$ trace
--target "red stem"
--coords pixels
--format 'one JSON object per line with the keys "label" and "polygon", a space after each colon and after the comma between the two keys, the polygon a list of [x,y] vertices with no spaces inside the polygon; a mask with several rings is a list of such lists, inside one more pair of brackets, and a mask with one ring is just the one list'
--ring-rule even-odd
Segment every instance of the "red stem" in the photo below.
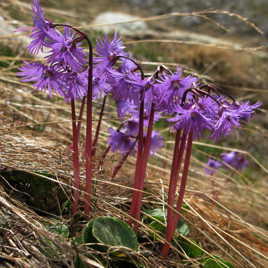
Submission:
{"label": "red stem", "polygon": [[140,215],[142,195],[142,191],[144,187],[144,183],[146,174],[146,170],[149,157],[150,153],[151,141],[153,128],[154,118],[154,104],[152,104],[148,126],[148,128],[143,151],[141,156],[140,154],[140,161],[139,166],[136,166],[139,170],[137,177],[135,177],[135,182],[131,205],[130,214],[135,220],[136,218],[136,224],[140,219]]}
{"label": "red stem", "polygon": [[76,214],[78,210],[79,199],[80,195],[80,171],[79,154],[78,139],[79,139],[78,135],[78,131],[76,123],[75,103],[74,99],[71,101],[72,121],[72,136],[73,140],[72,157],[73,165],[74,179],[73,184],[72,182],[74,188],[73,191],[72,213],[72,215]]}
{"label": "red stem", "polygon": [[[92,106],[93,84],[93,49],[92,44],[90,40],[86,34],[82,32],[78,29],[69,25],[63,24],[53,24],[54,27],[60,26],[72,28],[75,31],[80,34],[80,38],[78,38],[74,41],[80,42],[84,39],[87,41],[89,50],[88,67],[88,93],[86,99],[87,108],[86,129],[85,153],[86,184],[84,189],[85,193],[84,200],[84,210],[87,215],[91,210],[91,197],[93,177],[92,166],[92,156],[91,158],[92,150]],[[80,132],[80,125],[79,130]]]}
{"label": "red stem", "polygon": [[[138,181],[140,176],[142,162],[143,150],[143,139],[144,119],[144,98],[143,100],[144,90],[141,94],[141,100],[139,112],[139,122],[138,141],[138,148],[136,160],[135,174],[134,177],[134,184],[133,188],[136,189],[137,189],[138,185]],[[131,212],[130,215],[132,215]],[[133,201],[132,202],[133,204]]]}
{"label": "red stem", "polygon": [[107,94],[103,99],[103,101],[99,117],[98,124],[96,130],[94,139],[92,147],[93,147],[92,154],[92,156],[93,158],[96,152],[96,150],[99,134],[101,125],[104,112],[105,104],[106,104]]}
{"label": "red stem", "polygon": [[80,136],[81,125],[82,123],[82,118],[84,110],[85,102],[86,97],[83,97],[80,108],[80,109],[77,125],[78,140]]}
{"label": "red stem", "polygon": [[171,229],[170,231],[171,237],[163,246],[161,252],[161,254],[164,258],[168,255],[170,247],[170,243],[175,232],[177,224],[180,218],[180,213],[183,202],[186,186],[187,179],[189,170],[191,154],[192,154],[192,143],[193,137],[192,130],[189,134],[186,149],[186,153],[184,161],[183,173],[182,174],[180,187],[179,192],[179,194],[176,207],[176,212],[177,212],[172,219],[169,219],[172,221],[171,225]]}
{"label": "red stem", "polygon": [[181,138],[181,131],[177,131],[173,157],[173,160],[171,170],[169,189],[168,195],[167,222],[167,226],[166,241],[170,241],[172,234],[171,235],[172,225],[172,220],[174,217],[174,204],[179,176],[180,171],[186,143],[187,137],[187,133],[184,131]]}
{"label": "red stem", "polygon": [[91,199],[93,179],[92,164],[92,110],[93,110],[92,106],[93,84],[93,50],[92,45],[90,41],[86,35],[85,38],[87,40],[89,47],[89,57],[88,80],[88,87],[87,102],[86,100],[87,106],[86,130],[85,151],[85,156],[86,184],[84,189],[85,193],[84,200],[84,208],[85,214],[89,214],[92,209],[91,204]]}

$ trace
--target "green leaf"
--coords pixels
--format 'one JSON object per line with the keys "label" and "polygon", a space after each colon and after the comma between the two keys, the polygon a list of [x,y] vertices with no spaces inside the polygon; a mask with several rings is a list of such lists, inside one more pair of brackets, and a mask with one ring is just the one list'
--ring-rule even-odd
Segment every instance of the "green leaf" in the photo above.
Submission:
{"label": "green leaf", "polygon": [[188,224],[186,224],[184,220],[181,219],[178,224],[176,229],[181,235],[186,236],[190,233],[190,229]]}
{"label": "green leaf", "polygon": [[164,233],[166,228],[165,225],[161,223],[156,221],[153,221],[149,224],[148,225],[152,230],[162,233]]}
{"label": "green leaf", "polygon": [[[161,233],[164,233],[166,229],[165,223],[166,219],[166,212],[161,208],[155,208],[157,209],[147,210],[145,211],[148,216],[145,217],[144,220],[146,224],[148,224],[149,227],[154,230]],[[185,222],[182,218],[178,223],[176,230],[177,230],[181,235],[186,236],[189,234],[190,230],[189,225],[185,223]],[[155,233],[154,236],[155,238]]]}
{"label": "green leaf", "polygon": [[201,257],[202,256],[204,252],[196,242],[192,240],[189,240],[181,239],[179,242],[180,245],[183,249],[187,255],[188,257],[193,258]]}
{"label": "green leaf", "polygon": [[61,235],[66,238],[68,238],[70,233],[69,230],[68,226],[64,224],[60,223],[57,223],[57,224],[50,225],[46,228],[50,231],[57,234]]}
{"label": "green leaf", "polygon": [[[148,215],[155,219],[160,220],[158,221],[164,222],[165,220],[166,215],[165,211],[161,208],[155,208],[157,209],[147,210],[145,211]],[[150,219],[152,220],[151,217]]]}
{"label": "green leaf", "polygon": [[82,235],[84,243],[96,243],[98,242],[94,236],[93,236],[92,232],[93,224],[95,219],[93,219],[89,221],[83,230]]}
{"label": "green leaf", "polygon": [[90,221],[84,229],[83,234],[83,238],[85,243],[92,243],[96,242],[101,243],[108,246],[121,246],[136,250],[138,249],[138,244],[137,237],[135,233],[128,224],[115,217],[102,216],[94,219]]}
{"label": "green leaf", "polygon": [[213,256],[213,258],[211,257],[207,258],[202,261],[202,267],[205,268],[235,268],[235,266],[229,262],[226,261],[217,256]]}

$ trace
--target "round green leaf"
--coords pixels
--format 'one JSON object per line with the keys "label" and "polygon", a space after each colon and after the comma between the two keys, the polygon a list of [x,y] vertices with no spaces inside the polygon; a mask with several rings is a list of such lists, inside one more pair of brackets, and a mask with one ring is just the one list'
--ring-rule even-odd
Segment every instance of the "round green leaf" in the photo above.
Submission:
{"label": "round green leaf", "polygon": [[92,233],[93,224],[95,219],[94,219],[90,221],[89,221],[85,227],[84,227],[82,235],[84,243],[95,243],[97,242],[95,238]]}
{"label": "round green leaf", "polygon": [[[138,244],[137,237],[135,233],[128,224],[115,217],[102,216],[97,218],[93,220],[89,227],[92,227],[92,236],[100,243],[110,246],[122,246],[130,248],[134,250],[138,250]],[[88,238],[90,236],[87,234]],[[84,234],[85,237],[85,231]]]}

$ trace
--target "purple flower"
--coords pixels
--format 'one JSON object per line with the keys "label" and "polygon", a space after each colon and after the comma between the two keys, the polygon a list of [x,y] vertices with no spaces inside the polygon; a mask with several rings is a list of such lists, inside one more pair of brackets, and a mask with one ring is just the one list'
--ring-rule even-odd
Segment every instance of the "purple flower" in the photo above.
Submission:
{"label": "purple flower", "polygon": [[151,144],[150,149],[150,154],[152,155],[156,153],[164,144],[163,137],[161,136],[160,135],[157,131],[153,131],[152,134]]}
{"label": "purple flower", "polygon": [[132,114],[136,113],[137,106],[131,101],[127,100],[126,101],[118,100],[120,101],[116,101],[117,114],[119,119],[121,120],[128,115],[132,115]]}
{"label": "purple flower", "polygon": [[218,98],[221,103],[221,104],[218,110],[218,117],[215,122],[214,131],[211,136],[212,138],[216,140],[221,137],[224,136],[229,135],[234,128],[236,127],[240,127],[240,120],[244,121],[249,119],[252,115],[255,109],[257,108],[262,104],[258,102],[252,105],[249,104],[249,102],[237,103],[229,103],[223,98]]}
{"label": "purple flower", "polygon": [[62,86],[60,82],[61,80],[61,74],[55,71],[53,67],[42,64],[37,62],[29,63],[25,62],[23,66],[20,68],[20,72],[16,75],[23,77],[22,81],[25,82],[34,82],[33,86],[37,88],[39,90],[48,91],[50,97],[51,95],[52,97],[52,92],[54,91],[60,94],[62,94]]}
{"label": "purple flower", "polygon": [[212,122],[210,118],[205,116],[202,112],[202,111],[198,106],[198,105],[194,103],[192,104],[188,103],[183,106],[177,106],[175,110],[175,116],[172,118],[167,120],[170,122],[174,122],[173,128],[177,130],[183,129],[183,130],[188,132],[192,132],[194,138],[199,138],[203,133],[205,129],[211,129],[212,127]]}
{"label": "purple flower", "polygon": [[237,102],[232,105],[235,107],[237,107],[237,112],[239,115],[240,119],[245,121],[249,120],[254,112],[254,110],[260,107],[261,106],[261,102],[256,102],[256,103],[251,105],[248,100],[245,102],[239,103]]}
{"label": "purple flower", "polygon": [[197,82],[197,78],[196,78],[192,76],[182,77],[182,70],[178,67],[175,73],[163,75],[158,81],[159,84],[156,86],[160,87],[160,91],[163,91],[164,93],[162,96],[162,100],[166,102],[167,107],[172,110],[176,105],[180,104],[183,96],[186,91],[192,87]]}
{"label": "purple flower", "polygon": [[64,28],[64,32],[65,33],[54,36],[54,42],[49,45],[51,49],[51,53],[47,58],[49,63],[56,63],[66,69],[70,69],[75,72],[81,72],[82,68],[86,63],[85,56],[86,56],[83,50],[75,40],[75,35],[71,29],[67,27]]}
{"label": "purple flower", "polygon": [[214,126],[214,131],[210,137],[216,140],[223,136],[225,136],[229,135],[234,128],[240,126],[239,117],[237,111],[237,109],[231,109],[233,108],[229,105],[223,104],[220,108],[218,112],[219,116]]}
{"label": "purple flower", "polygon": [[109,69],[108,74],[108,80],[112,87],[110,93],[115,101],[127,101],[134,102],[136,105],[140,99],[140,92],[141,88],[133,82],[136,81],[140,81],[140,75],[136,73],[123,73],[116,70]]}
{"label": "purple flower", "polygon": [[55,66],[48,66],[37,62],[29,63],[25,62],[23,66],[20,69],[18,75],[22,77],[22,82],[34,82],[33,86],[40,90],[48,92],[49,96],[52,96],[53,91],[54,92],[65,98],[66,101],[69,101],[73,99],[80,99],[87,95],[87,83],[86,72],[80,73],[69,72],[65,73],[60,72],[55,69]]}
{"label": "purple flower", "polygon": [[133,147],[135,144],[135,140],[132,139],[127,135],[119,131],[117,131],[111,128],[108,129],[110,135],[108,139],[108,143],[111,147],[112,152],[116,152],[117,151],[121,153],[126,153],[130,151]]}
{"label": "purple flower", "polygon": [[[133,152],[137,151],[135,146],[137,141],[139,126],[138,121],[133,120],[129,120],[126,124],[126,125],[122,130],[118,131],[115,130],[111,128],[108,130],[110,134],[109,138],[108,139],[108,143],[111,147],[111,150],[114,152],[126,153],[132,150]],[[152,134],[150,150],[150,154],[153,154],[163,146],[163,137],[159,135],[159,133],[153,130]],[[145,140],[145,135],[144,138]]]}
{"label": "purple flower", "polygon": [[219,162],[213,159],[209,159],[207,163],[205,168],[204,169],[205,173],[209,175],[213,175],[216,171],[216,170],[222,166],[223,165]]}
{"label": "purple flower", "polygon": [[241,170],[247,167],[248,165],[248,160],[245,159],[245,157],[237,152],[231,151],[233,152],[226,153],[222,153],[221,156],[223,161],[227,164],[238,170]]}
{"label": "purple flower", "polygon": [[109,42],[107,35],[105,35],[103,40],[98,40],[96,45],[96,49],[97,57],[94,58],[94,62],[98,65],[96,67],[104,72],[114,64],[118,56],[127,56],[127,54],[124,50],[125,46],[124,48],[122,41],[115,32],[113,39]]}
{"label": "purple flower", "polygon": [[119,68],[119,71],[124,73],[128,73],[135,72],[137,69],[137,65],[135,63],[128,59],[124,58],[121,59],[121,64]]}
{"label": "purple flower", "polygon": [[33,0],[32,10],[33,12],[33,16],[34,26],[32,30],[31,38],[33,39],[29,45],[28,48],[31,54],[36,54],[41,50],[45,47],[43,46],[48,47],[49,44],[53,42],[54,39],[59,33],[55,31],[55,30],[52,26],[51,22],[45,19],[43,11],[40,6],[39,0]]}
{"label": "purple flower", "polygon": [[87,85],[88,81],[87,80],[87,71],[85,71],[81,73],[71,72],[63,73],[61,77],[62,91],[61,89],[60,95],[64,97],[65,101],[70,101],[76,99],[81,99],[85,96],[87,95],[87,89],[88,91]]}
{"label": "purple flower", "polygon": [[112,88],[110,84],[108,83],[107,79],[103,76],[99,76],[94,74],[93,77],[93,99],[97,99],[102,98],[102,97],[110,92]]}
{"label": "purple flower", "polygon": [[126,126],[123,130],[125,134],[129,136],[136,137],[138,136],[139,129],[139,125],[138,120],[132,119],[133,120],[128,120]]}

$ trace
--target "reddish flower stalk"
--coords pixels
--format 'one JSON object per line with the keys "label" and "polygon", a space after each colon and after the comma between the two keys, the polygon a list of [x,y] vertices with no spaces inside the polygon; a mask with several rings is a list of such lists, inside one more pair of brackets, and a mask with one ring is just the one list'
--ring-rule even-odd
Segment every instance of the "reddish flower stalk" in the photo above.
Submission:
{"label": "reddish flower stalk", "polygon": [[174,217],[174,211],[173,211],[176,192],[179,176],[180,171],[184,153],[187,138],[187,134],[185,130],[181,136],[181,130],[178,130],[176,134],[176,138],[174,150],[173,159],[171,170],[169,189],[168,196],[167,220],[167,229],[166,240],[170,241],[170,233],[172,220]]}
{"label": "reddish flower stalk", "polygon": [[103,116],[104,112],[105,104],[106,104],[107,94],[103,99],[103,101],[100,113],[98,122],[95,134],[93,143],[92,148],[93,146],[92,154],[92,156],[93,158],[96,152],[96,149],[98,141],[99,134],[101,126]]}
{"label": "reddish flower stalk", "polygon": [[80,133],[82,121],[82,120],[84,109],[86,96],[85,98],[84,96],[81,102],[80,110],[77,124],[77,128],[78,138],[80,138]]}
{"label": "reddish flower stalk", "polygon": [[[79,42],[83,40],[87,40],[89,50],[88,67],[88,93],[86,97],[87,112],[86,121],[86,129],[85,152],[85,160],[86,178],[86,182],[84,190],[85,191],[84,204],[84,210],[87,215],[91,210],[91,203],[90,198],[91,200],[92,184],[93,179],[92,164],[92,126],[93,128],[92,119],[92,113],[93,107],[92,103],[93,91],[93,49],[92,44],[90,40],[86,34],[82,32],[78,29],[72,26],[64,24],[54,24],[53,27],[63,26],[64,27],[68,27],[72,29],[77,32],[81,36],[76,39],[76,42]],[[82,105],[82,111],[80,110],[81,119],[84,107]],[[80,133],[81,122],[77,129]]]}
{"label": "reddish flower stalk", "polygon": [[167,242],[163,245],[161,252],[161,256],[165,257],[168,255],[170,247],[170,243],[174,235],[176,228],[178,222],[180,218],[180,214],[185,192],[187,179],[190,165],[190,161],[192,152],[192,147],[193,135],[192,131],[188,134],[188,138],[186,148],[186,152],[184,161],[184,165],[182,174],[179,192],[179,194],[176,206],[176,213],[173,213],[174,216],[168,219],[168,226],[167,230],[166,237]]}
{"label": "reddish flower stalk", "polygon": [[89,47],[89,57],[88,80],[88,89],[87,102],[86,100],[87,106],[87,112],[86,129],[85,152],[85,156],[86,182],[84,190],[85,191],[84,202],[84,210],[85,214],[89,214],[92,209],[91,204],[91,197],[93,180],[92,163],[92,126],[93,128],[92,119],[92,113],[93,107],[92,103],[93,91],[93,50],[92,45],[90,41],[86,35],[85,34],[85,39],[87,40]]}
{"label": "reddish flower stalk", "polygon": [[[135,180],[134,185],[134,189],[130,211],[130,215],[136,220],[139,221],[140,219],[140,211],[141,207],[142,191],[144,187],[144,183],[146,172],[147,165],[150,153],[151,141],[153,128],[154,118],[154,104],[152,104],[149,121],[148,126],[147,134],[145,140],[143,150],[141,155],[140,156],[138,151],[138,153],[136,165]],[[139,162],[137,161],[140,160]]]}
{"label": "reddish flower stalk", "polygon": [[77,213],[79,203],[80,193],[80,172],[79,151],[79,145],[78,147],[79,139],[79,135],[77,126],[76,121],[75,105],[75,101],[73,100],[71,101],[72,121],[72,136],[73,140],[72,153],[73,169],[74,175],[74,179],[72,185],[74,187],[73,192],[72,213],[73,215]]}

